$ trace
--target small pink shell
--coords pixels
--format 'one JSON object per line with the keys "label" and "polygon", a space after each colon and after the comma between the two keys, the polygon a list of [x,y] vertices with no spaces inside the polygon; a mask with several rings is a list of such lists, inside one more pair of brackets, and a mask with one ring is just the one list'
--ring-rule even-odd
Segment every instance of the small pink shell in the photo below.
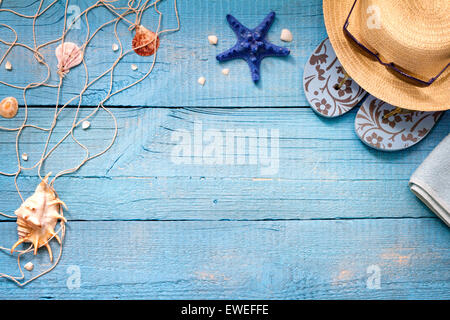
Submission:
{"label": "small pink shell", "polygon": [[58,72],[63,75],[69,72],[69,68],[70,69],[78,65],[82,62],[83,58],[83,53],[80,49],[75,43],[69,42],[65,42],[56,48],[55,52],[58,62]]}

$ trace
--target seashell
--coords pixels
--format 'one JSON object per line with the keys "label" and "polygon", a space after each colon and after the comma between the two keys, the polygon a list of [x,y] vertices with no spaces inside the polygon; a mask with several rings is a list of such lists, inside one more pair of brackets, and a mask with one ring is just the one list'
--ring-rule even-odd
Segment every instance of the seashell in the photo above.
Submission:
{"label": "seashell", "polygon": [[225,69],[222,69],[222,74],[224,75],[228,75],[230,71],[231,70],[227,68],[223,68]]}
{"label": "seashell", "polygon": [[58,74],[63,77],[64,75],[68,73],[70,69],[78,65],[82,62],[83,58],[83,53],[79,47],[75,43],[69,42],[65,42],[56,48],[55,52],[58,62]]}
{"label": "seashell", "polygon": [[23,153],[22,155],[22,159],[25,161],[28,161],[28,154],[27,153]]}
{"label": "seashell", "polygon": [[15,117],[18,111],[18,103],[15,97],[8,97],[3,99],[0,103],[0,115],[5,118],[11,118]]}
{"label": "seashell", "polygon": [[41,182],[36,189],[33,195],[26,199],[22,204],[15,212],[17,219],[17,227],[19,239],[11,248],[11,253],[13,253],[16,247],[20,244],[26,242],[32,243],[35,256],[40,247],[45,246],[49,253],[51,262],[53,260],[53,256],[51,248],[48,242],[53,236],[61,245],[61,240],[54,229],[60,219],[62,224],[68,222],[63,215],[63,211],[62,206],[66,207],[63,201],[59,199],[52,187],[48,186],[48,181],[49,173]]}
{"label": "seashell", "polygon": [[136,71],[138,68],[139,67],[135,64],[131,64],[131,69],[134,71]]}
{"label": "seashell", "polygon": [[120,48],[119,47],[115,42],[112,46],[112,50],[115,51],[116,51]]}
{"label": "seashell", "polygon": [[287,42],[291,42],[293,40],[293,36],[291,32],[289,31],[291,30],[286,29],[282,29],[280,37],[281,40]]}
{"label": "seashell", "polygon": [[[132,47],[135,52],[139,55],[144,56],[150,56],[154,54],[158,50],[160,42],[159,37],[153,32],[140,25],[136,27],[136,32],[135,36],[132,41]],[[155,40],[156,37],[156,42]]]}
{"label": "seashell", "polygon": [[218,42],[218,37],[214,35],[210,35],[209,37],[208,35],[208,40],[211,45],[216,45]]}
{"label": "seashell", "polygon": [[205,83],[206,82],[206,78],[205,77],[201,77],[199,78],[198,78],[197,82],[201,85],[203,86]]}
{"label": "seashell", "polygon": [[13,70],[12,69],[12,65],[8,60],[5,64],[5,69],[9,71]]}
{"label": "seashell", "polygon": [[89,121],[86,120],[82,122],[82,128],[83,130],[87,130],[90,126],[91,125]]}
{"label": "seashell", "polygon": [[28,271],[32,271],[34,267],[34,266],[32,262],[28,262],[28,263],[24,265],[24,268]]}

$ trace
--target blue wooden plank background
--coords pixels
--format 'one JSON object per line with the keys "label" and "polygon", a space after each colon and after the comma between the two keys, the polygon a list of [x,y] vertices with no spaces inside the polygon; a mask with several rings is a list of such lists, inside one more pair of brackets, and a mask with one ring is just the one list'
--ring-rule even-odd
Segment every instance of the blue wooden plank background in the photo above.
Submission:
{"label": "blue wooden plank background", "polygon": [[[115,106],[207,106],[234,106],[238,107],[273,106],[303,106],[307,104],[302,88],[302,69],[313,48],[326,37],[322,13],[321,1],[259,0],[256,5],[248,1],[225,1],[186,0],[178,2],[182,28],[180,32],[162,35],[156,66],[152,74],[142,83],[111,99],[107,104]],[[278,14],[268,36],[276,44],[289,47],[293,53],[287,59],[266,58],[261,66],[262,79],[257,86],[253,84],[247,64],[243,60],[218,64],[214,56],[235,44],[236,39],[225,19],[226,14],[231,13],[252,29],[272,10]],[[109,26],[93,40],[86,54],[86,64],[92,69],[91,78],[100,74],[112,65],[118,54],[111,49],[114,42],[113,26]],[[13,77],[15,84],[22,85],[46,76],[46,70],[25,49],[17,48],[12,51],[9,59],[15,68],[11,74],[0,67],[0,79]],[[116,90],[135,81],[148,71],[152,58],[132,54],[126,56],[115,72]],[[61,1],[37,20],[38,43],[44,43],[55,38],[62,29],[65,2]],[[32,45],[31,30],[31,20],[24,22],[8,12],[3,12],[1,22],[17,28],[21,41]],[[67,101],[79,92],[84,82],[84,68],[72,69],[65,82],[63,97]],[[88,90],[83,99],[84,105],[97,105],[106,94],[109,79],[104,79]],[[55,103],[56,91],[51,89],[30,90],[27,100],[35,105],[51,105]],[[158,8],[164,13],[163,28],[171,28],[177,25],[173,10],[173,1],[164,0]],[[114,17],[107,9],[100,8],[90,14],[91,33],[97,27]],[[57,43],[41,49],[45,59],[54,70],[52,83],[57,84],[55,49]],[[35,13],[38,3],[26,6],[20,1],[6,1],[2,5],[27,14]],[[128,30],[128,25],[120,24],[118,33],[126,50],[131,49],[131,40],[134,34]],[[87,32],[84,22],[79,28],[69,32],[67,40],[79,43],[84,42]],[[153,10],[149,10],[144,14],[143,25],[155,30],[157,26],[157,17]],[[289,28],[294,36],[294,41],[287,44],[282,42],[279,37],[282,28]],[[214,33],[220,39],[217,46],[208,45],[207,36]],[[83,10],[92,4],[90,0],[71,1]],[[12,40],[13,34],[4,28],[0,28],[5,38]],[[206,78],[206,86],[199,86],[197,80],[201,75]],[[220,70],[224,67],[231,69],[228,77],[223,76]],[[17,90],[2,88],[6,94],[16,94]],[[134,73],[129,66],[134,63],[140,68]]]}
{"label": "blue wooden plank background", "polygon": [[[445,114],[428,137],[416,146],[402,152],[386,153],[373,150],[361,143],[354,132],[355,109],[339,119],[327,120],[318,117],[307,107],[301,83],[303,65],[315,46],[326,36],[321,10],[321,1],[193,1],[179,1],[182,30],[163,37],[154,73],[142,84],[113,98],[109,105],[130,107],[111,109],[118,119],[119,133],[116,143],[109,152],[89,163],[76,173],[57,180],[55,186],[60,196],[68,205],[68,230],[62,262],[52,273],[22,289],[0,278],[0,299],[138,298],[170,299],[187,298],[372,299],[406,298],[450,299],[450,234],[448,228],[409,191],[407,184],[412,172],[450,131],[450,114]],[[252,85],[246,64],[236,60],[225,65],[232,70],[227,78],[220,73],[222,66],[215,61],[215,54],[233,44],[235,39],[225,20],[226,13],[232,13],[248,26],[256,25],[272,9],[278,13],[269,37],[280,45],[279,34],[282,27],[293,31],[292,57],[284,60],[268,59],[263,62],[263,82],[257,86]],[[263,139],[279,132],[278,147],[270,147],[273,171],[260,158],[261,149],[246,147],[230,154],[235,160],[242,156],[243,164],[220,163],[220,158],[195,154],[179,156],[175,151],[182,145],[192,151],[208,145],[208,138],[195,139],[195,128],[225,137],[227,130],[234,130],[242,139],[253,132]],[[90,130],[75,129],[75,136],[94,152],[106,147],[113,134],[111,119],[104,111],[92,119]],[[39,89],[28,92],[29,124],[49,126],[53,115],[54,90]],[[8,58],[15,68],[11,74],[0,68],[0,77],[23,83],[41,73],[30,54],[16,50]],[[46,162],[44,171],[59,172],[81,161],[81,149],[68,139]],[[108,28],[90,49],[102,53],[103,60],[88,58],[94,73],[106,68],[114,59],[112,34]],[[40,43],[55,37],[54,32],[61,29],[62,3],[58,3],[38,21]],[[46,135],[30,127],[20,136],[21,150],[29,155],[29,166],[39,159]],[[15,171],[15,134],[1,131],[0,136],[0,171]],[[11,214],[20,204],[12,179],[0,176],[0,211]],[[130,54],[117,72],[117,86],[136,80],[128,65],[135,62],[142,73],[148,66],[147,60]],[[103,82],[86,94],[80,115],[87,115],[105,94]],[[2,218],[0,222],[0,245],[11,246],[16,240],[15,222]],[[61,114],[51,144],[55,143],[70,127],[76,109],[68,108]],[[15,26],[30,44],[29,23],[0,11],[1,22]],[[31,170],[20,177],[18,183],[25,196],[30,195],[38,181],[36,171]],[[66,101],[77,92],[79,70],[75,69],[67,77],[63,96]],[[16,259],[3,251],[0,255],[0,272],[17,273]],[[24,259],[36,263],[35,273],[50,265],[45,249],[37,256]],[[6,0],[2,5],[30,14],[38,3],[25,4]],[[18,127],[25,115],[22,108],[14,120],[0,119],[0,126]],[[164,26],[174,25],[170,1],[164,1],[160,9],[166,12]],[[22,102],[21,92],[0,86],[0,96],[14,95]],[[91,17],[92,27],[110,17],[100,11]],[[79,289],[70,285],[74,270],[80,270],[81,280]],[[217,48],[207,43],[208,33],[220,36]],[[378,269],[381,283],[378,289],[369,284]],[[71,34],[72,39],[84,39],[84,26]],[[53,58],[54,47],[43,51],[49,63]],[[195,81],[202,74],[208,79],[202,88]],[[144,20],[151,26],[156,17],[146,13]],[[120,36],[129,40],[131,36],[124,25]],[[180,133],[187,133],[192,139],[179,141]],[[71,1],[84,8],[87,1]]]}

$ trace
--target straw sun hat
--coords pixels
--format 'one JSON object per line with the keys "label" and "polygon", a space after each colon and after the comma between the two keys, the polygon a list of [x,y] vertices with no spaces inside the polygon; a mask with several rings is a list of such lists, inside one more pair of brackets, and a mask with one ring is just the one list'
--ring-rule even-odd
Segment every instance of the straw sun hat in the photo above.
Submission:
{"label": "straw sun hat", "polygon": [[[450,109],[450,0],[323,0],[324,19],[329,38],[339,60],[348,74],[363,88],[374,96],[392,105],[405,109],[425,111],[437,111]],[[437,75],[436,81],[432,82]]]}

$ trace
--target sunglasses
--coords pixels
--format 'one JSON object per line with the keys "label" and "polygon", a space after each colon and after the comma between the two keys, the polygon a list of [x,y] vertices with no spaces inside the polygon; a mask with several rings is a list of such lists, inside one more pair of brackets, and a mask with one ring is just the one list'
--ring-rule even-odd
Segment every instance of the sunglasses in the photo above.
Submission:
{"label": "sunglasses", "polygon": [[359,41],[352,35],[348,29],[349,21],[351,15],[358,0],[355,0],[347,18],[343,27],[344,33],[356,44],[363,50],[373,57],[381,64],[387,67],[401,75],[409,79],[417,82],[423,85],[428,86],[432,84],[437,78],[443,74],[448,67],[449,67],[450,63],[447,64],[436,76],[432,78],[427,81],[420,79],[402,70],[398,67],[392,62],[385,62],[380,58],[379,53],[374,52],[368,48]]}

